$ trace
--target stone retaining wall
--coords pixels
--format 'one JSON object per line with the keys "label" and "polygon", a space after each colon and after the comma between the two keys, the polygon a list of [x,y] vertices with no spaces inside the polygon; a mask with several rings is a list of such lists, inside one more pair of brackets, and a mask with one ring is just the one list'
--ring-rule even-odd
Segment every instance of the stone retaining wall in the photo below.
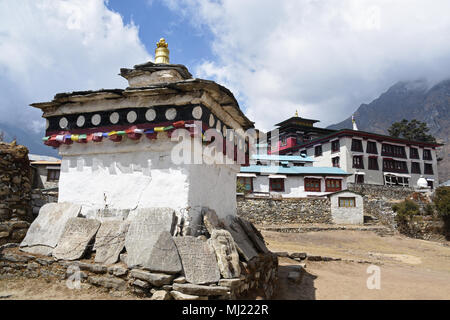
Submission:
{"label": "stone retaining wall", "polygon": [[205,285],[199,285],[187,283],[185,278],[180,274],[171,274],[155,273],[140,269],[129,269],[123,262],[107,266],[93,263],[93,259],[73,262],[65,261],[58,261],[49,257],[25,254],[7,244],[7,248],[0,249],[0,279],[13,279],[17,277],[36,278],[44,278],[50,281],[61,280],[69,280],[68,285],[75,286],[78,279],[82,283],[87,283],[94,286],[103,287],[112,291],[123,291],[128,290],[139,296],[150,297],[155,300],[185,300],[232,299],[247,298],[249,293],[261,292],[267,299],[273,295],[278,278],[278,260],[276,255],[271,253],[260,254],[247,263],[241,261],[241,277],[232,279],[221,279],[216,283]]}
{"label": "stone retaining wall", "polygon": [[23,146],[0,142],[0,245],[11,242],[21,242],[25,235],[30,223],[33,219],[30,202],[31,198],[31,172],[28,157],[28,149]]}
{"label": "stone retaining wall", "polygon": [[58,193],[57,189],[48,190],[42,189],[33,189],[31,195],[32,201],[31,199],[32,212],[34,217],[36,217],[39,213],[40,208],[44,205],[48,203],[53,203],[58,201]]}
{"label": "stone retaining wall", "polygon": [[295,223],[332,223],[330,201],[326,198],[315,199],[311,198],[285,199],[246,198],[237,198],[237,214],[241,217],[260,225],[264,224],[279,225]]}
{"label": "stone retaining wall", "polygon": [[372,198],[384,198],[388,200],[402,200],[410,196],[414,191],[413,189],[408,187],[394,186],[378,185],[364,184],[360,184],[348,183],[347,185],[348,189],[365,195]]}

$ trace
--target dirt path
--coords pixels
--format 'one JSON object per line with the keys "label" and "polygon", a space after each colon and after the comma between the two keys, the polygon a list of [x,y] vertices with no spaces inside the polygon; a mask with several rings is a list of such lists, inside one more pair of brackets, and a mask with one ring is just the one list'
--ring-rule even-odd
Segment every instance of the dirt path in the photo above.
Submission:
{"label": "dirt path", "polygon": [[[281,258],[279,272],[280,286],[275,299],[303,300],[312,299],[450,299],[450,248],[439,243],[407,238],[402,236],[381,237],[372,232],[350,231],[328,231],[297,234],[286,234],[264,231],[263,233],[271,251],[306,252],[310,255],[319,255],[356,261],[363,260],[372,263],[361,263],[340,261],[326,262],[307,262],[304,276],[301,284],[295,284],[287,280],[287,274],[293,270],[292,265],[299,264],[288,258]],[[380,266],[380,289],[368,290],[367,285],[367,280],[373,273],[367,273],[367,268],[372,265]]]}

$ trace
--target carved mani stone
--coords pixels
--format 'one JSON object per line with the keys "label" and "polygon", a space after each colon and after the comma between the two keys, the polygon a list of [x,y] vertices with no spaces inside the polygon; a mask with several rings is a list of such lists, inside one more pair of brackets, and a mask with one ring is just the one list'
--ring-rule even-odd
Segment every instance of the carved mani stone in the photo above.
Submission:
{"label": "carved mani stone", "polygon": [[224,229],[224,225],[223,224],[219,219],[215,211],[211,209],[207,208],[204,208],[202,212],[204,224],[207,230],[210,235],[212,234],[213,230],[218,229]]}
{"label": "carved mani stone", "polygon": [[37,217],[33,222],[28,230],[26,236],[20,245],[22,251],[38,254],[51,255],[52,251],[56,247],[61,236],[64,231],[65,226],[68,220],[78,216],[81,210],[81,206],[69,203],[49,203],[42,206]]}
{"label": "carved mani stone", "polygon": [[211,244],[214,249],[217,258],[218,264],[222,277],[227,279],[236,278],[240,276],[241,269],[239,263],[239,255],[236,248],[234,241],[231,235],[228,231],[224,230],[213,230],[210,240]]}
{"label": "carved mani stone", "polygon": [[54,257],[59,260],[76,260],[82,258],[89,244],[93,239],[101,224],[98,220],[81,218],[71,218],[67,222],[60,240],[53,252]]}
{"label": "carved mani stone", "polygon": [[250,260],[258,255],[257,249],[255,247],[253,243],[247,235],[239,222],[237,217],[230,215],[225,218],[224,224],[226,228],[231,234],[236,244],[238,251],[243,257],[246,261],[250,261]]}
{"label": "carved mani stone", "polygon": [[125,243],[125,237],[127,233],[129,225],[129,221],[110,220],[112,221],[106,221],[102,223],[97,233],[94,246],[94,250],[96,251],[95,260],[96,263],[109,264],[113,264],[117,262],[120,254],[124,247]]}
{"label": "carved mani stone", "polygon": [[127,264],[130,268],[140,266],[142,267],[148,264],[151,255],[154,247],[163,231],[173,234],[176,222],[176,218],[174,210],[169,208],[148,208],[144,209],[139,209],[136,217],[131,222],[125,240],[125,247],[127,251]]}
{"label": "carved mani stone", "polygon": [[203,241],[200,239],[190,236],[186,236],[182,237],[173,237],[180,256],[186,280],[190,283],[197,284],[204,284],[218,282],[220,278],[220,273],[214,251],[207,242]]}
{"label": "carved mani stone", "polygon": [[178,273],[182,271],[182,267],[179,255],[174,241],[171,234],[167,231],[164,231],[159,234],[159,237],[152,249],[147,260],[143,265],[143,268],[156,272],[160,272],[165,273],[174,274]]}
{"label": "carved mani stone", "polygon": [[252,223],[247,220],[237,217],[238,220],[246,233],[253,242],[253,243],[258,250],[263,253],[268,253],[269,251],[265,244],[264,239],[260,232],[256,229]]}

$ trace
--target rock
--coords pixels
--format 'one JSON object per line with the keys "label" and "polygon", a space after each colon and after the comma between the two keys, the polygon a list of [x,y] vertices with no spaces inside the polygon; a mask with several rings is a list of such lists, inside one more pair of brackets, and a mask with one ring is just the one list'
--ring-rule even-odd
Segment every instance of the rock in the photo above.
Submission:
{"label": "rock", "polygon": [[226,228],[231,234],[236,244],[237,248],[239,252],[243,257],[247,261],[251,261],[250,260],[258,255],[258,253],[253,243],[247,235],[238,220],[235,216],[230,215],[225,218],[224,224]]}
{"label": "rock", "polygon": [[127,233],[129,225],[129,222],[123,221],[118,221],[113,220],[109,221],[106,221],[102,223],[97,233],[94,246],[94,250],[96,250],[95,261],[97,263],[109,264],[113,264],[117,262],[119,258],[120,253],[123,249],[125,244],[125,237]]}
{"label": "rock", "polygon": [[164,231],[159,234],[159,238],[154,245],[150,253],[147,261],[143,264],[143,268],[155,272],[159,272],[172,274],[176,274],[181,272],[182,268],[181,262],[176,245],[171,235],[168,231]]}
{"label": "rock", "polygon": [[185,236],[197,236],[201,234],[203,225],[202,221],[203,219],[201,211],[195,208],[189,208],[187,215],[184,219],[183,229],[182,230],[182,235]]}
{"label": "rock", "polygon": [[42,245],[35,245],[37,246],[27,247],[23,247],[20,249],[21,251],[33,254],[47,256],[52,256],[52,255],[54,248],[48,246]]}
{"label": "rock", "polygon": [[170,293],[172,297],[176,300],[207,300],[207,297],[203,297],[192,295],[185,294],[177,291],[171,291]]}
{"label": "rock", "polygon": [[230,292],[230,288],[228,287],[216,286],[210,286],[190,284],[173,284],[173,290],[186,294],[202,296],[218,296],[225,295]]}
{"label": "rock", "polygon": [[227,279],[231,278],[235,278],[240,276],[241,271],[239,263],[239,255],[236,248],[233,238],[230,233],[226,230],[220,230],[216,229],[212,231],[212,232],[210,241],[216,255],[219,268],[222,277]]}
{"label": "rock", "polygon": [[217,262],[215,252],[208,243],[191,236],[187,236],[183,237],[173,237],[180,256],[186,280],[191,283],[198,284],[202,284],[218,282],[220,278],[220,273]]}
{"label": "rock", "polygon": [[293,259],[298,259],[302,260],[306,259],[307,255],[306,253],[293,253],[288,256]]}
{"label": "rock", "polygon": [[24,263],[29,261],[33,259],[33,257],[29,256],[16,254],[8,253],[7,254],[3,254],[1,258],[6,261],[13,262],[19,262]]}
{"label": "rock", "polygon": [[109,273],[114,275],[117,276],[122,276],[127,274],[128,273],[128,269],[122,267],[116,266],[112,266],[114,267],[109,267],[108,270]]}
{"label": "rock", "polygon": [[173,275],[162,274],[152,273],[142,270],[134,269],[135,270],[131,270],[130,275],[131,277],[149,282],[151,284],[156,287],[160,287],[166,284],[170,284],[172,281],[174,277]]}
{"label": "rock", "polygon": [[278,256],[279,257],[289,257],[289,253],[287,252],[275,252],[274,254]]}
{"label": "rock", "polygon": [[101,286],[107,288],[118,290],[125,290],[126,288],[126,283],[124,280],[112,277],[110,277],[92,276],[88,278],[88,282],[95,285]]}
{"label": "rock", "polygon": [[131,222],[125,240],[125,245],[127,252],[127,265],[130,267],[145,266],[149,259],[155,245],[163,231],[173,234],[176,223],[176,218],[174,210],[169,208],[151,208],[149,209],[140,209],[137,214],[137,215]]}
{"label": "rock", "polygon": [[165,290],[159,290],[155,292],[154,292],[150,300],[171,300],[172,297],[171,297],[170,293]]}
{"label": "rock", "polygon": [[234,279],[221,279],[219,282],[219,286],[226,287],[231,288],[229,289],[234,289],[239,288],[240,284],[241,286],[242,281],[240,278],[236,278]]}
{"label": "rock", "polygon": [[6,231],[7,232],[0,232],[0,239],[4,238],[8,238],[10,233]]}
{"label": "rock", "polygon": [[87,249],[88,244],[92,241],[100,226],[100,222],[94,219],[76,218],[70,218],[67,222],[63,233],[56,247],[53,251],[53,256],[59,260],[76,260],[82,258]]}
{"label": "rock", "polygon": [[173,280],[173,283],[177,283],[181,284],[186,283],[186,278],[183,276],[181,276]]}
{"label": "rock", "polygon": [[[52,248],[55,248],[64,231],[65,226],[68,220],[78,216],[81,210],[81,206],[69,203],[50,203],[45,205],[40,209],[38,217],[34,220],[20,246],[21,247],[30,247],[26,252],[33,253],[33,246],[44,246]],[[41,254],[43,248],[36,248],[36,254]]]}
{"label": "rock", "polygon": [[252,223],[242,218],[238,217],[237,218],[237,219],[243,228],[248,237],[250,238],[255,246],[259,251],[260,252],[264,253],[268,253],[269,251],[265,244],[263,237],[260,232],[256,229]]}
{"label": "rock", "polygon": [[150,286],[150,284],[148,282],[137,279],[138,280],[133,281],[132,285],[137,286],[144,289],[148,289]]}
{"label": "rock", "polygon": [[202,209],[203,218],[203,222],[209,234],[211,235],[213,230],[216,229],[224,229],[225,227],[221,221],[219,219],[215,211],[211,209],[207,208]]}

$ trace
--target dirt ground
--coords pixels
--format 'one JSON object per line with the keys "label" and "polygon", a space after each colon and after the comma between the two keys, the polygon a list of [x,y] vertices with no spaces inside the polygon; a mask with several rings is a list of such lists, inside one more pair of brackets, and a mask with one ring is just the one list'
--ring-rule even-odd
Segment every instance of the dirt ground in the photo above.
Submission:
{"label": "dirt ground", "polygon": [[[280,280],[275,299],[305,300],[318,299],[450,299],[450,247],[443,243],[419,240],[397,235],[381,237],[372,232],[340,230],[303,233],[281,233],[269,231],[262,231],[269,248],[273,251],[305,252],[309,255],[318,255],[343,259],[343,261],[321,262],[306,261],[306,269],[301,283],[288,282],[287,275],[299,263],[288,258],[280,258],[279,276]],[[0,280],[0,299],[37,299],[41,300],[54,299],[88,299],[135,299],[135,297],[125,293],[110,293],[102,289],[83,284],[81,290],[72,290],[67,288],[64,281],[48,283],[43,279],[16,279],[14,280]],[[367,279],[372,275],[367,273],[367,268],[372,265],[380,266],[380,289],[367,289]]]}
{"label": "dirt ground", "polygon": [[[445,244],[408,238],[400,235],[381,237],[372,232],[362,231],[327,231],[291,234],[263,231],[264,236],[272,251],[305,252],[309,255],[318,255],[343,259],[343,261],[321,262],[307,261],[303,280],[298,284],[287,281],[287,274],[293,270],[292,266],[299,263],[287,258],[280,258],[279,275],[280,279],[279,286],[275,299],[305,300],[318,299],[431,299],[450,299],[450,247]],[[367,268],[372,265],[380,266],[380,289],[368,289],[367,280],[374,273],[368,273]],[[360,263],[355,261],[364,261]]]}

